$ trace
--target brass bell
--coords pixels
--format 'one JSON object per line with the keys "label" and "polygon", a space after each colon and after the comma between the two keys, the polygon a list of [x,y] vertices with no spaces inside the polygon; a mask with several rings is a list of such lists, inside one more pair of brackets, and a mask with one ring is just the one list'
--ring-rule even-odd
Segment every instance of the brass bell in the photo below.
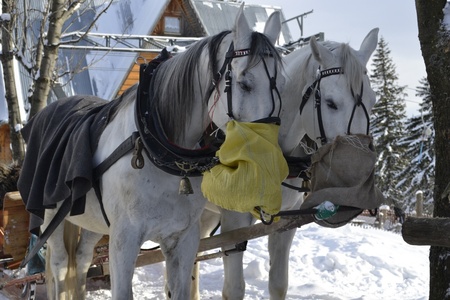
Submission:
{"label": "brass bell", "polygon": [[302,185],[301,187],[302,191],[306,193],[309,192],[310,192],[311,189],[310,182],[309,180],[304,180],[302,181]]}
{"label": "brass bell", "polygon": [[194,193],[189,179],[186,175],[181,179],[179,187],[179,194],[182,195],[187,195],[192,194]]}

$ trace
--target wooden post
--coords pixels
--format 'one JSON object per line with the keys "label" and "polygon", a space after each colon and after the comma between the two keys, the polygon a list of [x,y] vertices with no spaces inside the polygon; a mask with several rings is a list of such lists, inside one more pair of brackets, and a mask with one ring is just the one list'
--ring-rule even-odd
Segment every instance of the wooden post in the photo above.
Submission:
{"label": "wooden post", "polygon": [[422,217],[423,213],[423,192],[419,190],[419,191],[416,192],[416,216],[418,217]]}
{"label": "wooden post", "polygon": [[2,123],[4,124],[0,124],[0,162],[2,162],[8,164],[12,162],[12,154],[10,144],[10,131],[9,124],[7,123]]}
{"label": "wooden post", "polygon": [[415,245],[425,245],[443,247],[450,247],[450,235],[448,234],[450,231],[450,218],[424,218],[408,217],[405,221],[402,226],[402,234],[403,238],[408,244]]}
{"label": "wooden post", "polygon": [[29,234],[28,230],[29,220],[29,214],[26,210],[19,192],[10,192],[5,195],[3,206],[3,216],[2,225],[0,229],[0,241],[2,238],[3,250],[2,248],[4,254],[8,254],[12,256],[15,261],[7,265],[11,268],[17,268],[20,263],[25,256],[29,241]]}

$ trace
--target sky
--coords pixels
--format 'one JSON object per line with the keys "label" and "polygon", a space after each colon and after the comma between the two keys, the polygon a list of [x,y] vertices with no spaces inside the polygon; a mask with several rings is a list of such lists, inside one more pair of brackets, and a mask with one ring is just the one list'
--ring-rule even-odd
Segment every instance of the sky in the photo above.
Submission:
{"label": "sky", "polygon": [[[429,246],[412,246],[404,242],[400,234],[378,229],[347,225],[343,227],[334,229],[321,227],[315,224],[309,224],[298,229],[291,248],[289,276],[290,280],[286,300],[316,299],[321,300],[346,300],[350,299],[367,300],[392,299],[413,300],[428,300],[429,284]],[[269,263],[267,247],[267,237],[250,240],[244,256],[244,274],[246,281],[246,294],[244,300],[268,300],[269,296],[267,287]],[[133,284],[134,299],[143,300],[157,300],[164,299],[164,262],[135,269]],[[220,300],[223,280],[223,266],[221,257],[200,263],[200,299]],[[110,299],[111,295],[110,290],[103,288],[88,292],[87,300],[97,300]]]}
{"label": "sky", "polygon": [[[365,0],[346,0],[342,1],[332,0],[245,0],[245,4],[260,4],[281,7],[286,20],[313,10],[313,12],[304,18],[303,33],[305,37],[321,32],[325,33],[325,39],[330,40],[349,43],[353,48],[358,49],[362,41],[371,29],[376,27],[380,29],[379,36],[384,38],[391,52],[390,56],[396,67],[399,85],[408,87],[404,91],[409,95],[405,98],[407,107],[407,116],[420,115],[418,102],[422,100],[414,95],[420,79],[426,76],[425,66],[420,49],[415,5],[415,1],[403,0],[398,1],[386,0],[369,1]],[[296,20],[288,22],[294,41],[300,37],[300,30]],[[367,66],[370,72],[372,63],[370,60]]]}

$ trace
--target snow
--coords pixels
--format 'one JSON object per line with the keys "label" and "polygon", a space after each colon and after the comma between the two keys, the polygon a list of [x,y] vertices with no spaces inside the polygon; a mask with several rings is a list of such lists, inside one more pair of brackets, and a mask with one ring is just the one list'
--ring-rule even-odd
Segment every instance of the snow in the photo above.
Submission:
{"label": "snow", "polygon": [[[290,280],[288,293],[286,299],[325,299],[329,300],[348,299],[372,300],[379,299],[428,299],[429,283],[429,246],[412,246],[405,243],[400,234],[381,230],[370,227],[366,228],[350,225],[334,229],[320,227],[314,223],[298,229],[291,250],[289,275]],[[244,256],[244,273],[246,280],[246,293],[245,300],[269,299],[267,284],[268,278],[269,261],[267,247],[267,237],[250,241]],[[164,262],[152,265],[136,268],[133,280],[134,298],[139,300],[152,299],[164,299]],[[200,263],[200,299],[220,300],[223,278],[223,261],[219,258]],[[90,291],[86,299],[93,300],[109,299],[111,295],[109,290]]]}
{"label": "snow", "polygon": [[16,124],[14,128],[15,132],[19,132],[23,127],[22,124]]}
{"label": "snow", "polygon": [[4,21],[7,22],[11,21],[11,15],[8,13],[4,13],[0,15],[0,21]]}
{"label": "snow", "polygon": [[445,6],[443,10],[444,14],[444,17],[443,22],[446,27],[446,29],[450,31],[450,1],[448,1]]}

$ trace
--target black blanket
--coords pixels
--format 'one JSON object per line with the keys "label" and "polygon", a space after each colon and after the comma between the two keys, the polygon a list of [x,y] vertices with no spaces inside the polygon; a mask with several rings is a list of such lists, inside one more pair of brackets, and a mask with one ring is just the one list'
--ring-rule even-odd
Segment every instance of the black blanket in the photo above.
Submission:
{"label": "black blanket", "polygon": [[109,102],[93,96],[76,96],[59,100],[49,105],[29,121],[21,132],[27,144],[27,151],[18,183],[18,187],[27,209],[31,214],[30,223],[30,232],[39,235],[39,226],[43,223],[45,208],[55,208],[57,202],[67,199],[71,200],[72,204],[71,215],[83,214],[85,204],[85,195],[93,187],[93,155],[97,147],[99,138],[117,107],[120,99]]}

